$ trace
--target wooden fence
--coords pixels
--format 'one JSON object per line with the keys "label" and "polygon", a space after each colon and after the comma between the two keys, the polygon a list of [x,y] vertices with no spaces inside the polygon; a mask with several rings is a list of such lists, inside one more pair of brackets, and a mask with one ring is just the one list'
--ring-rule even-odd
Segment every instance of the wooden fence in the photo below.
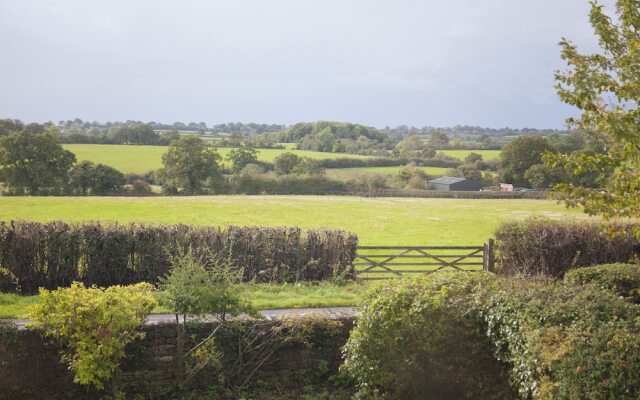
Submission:
{"label": "wooden fence", "polygon": [[359,246],[355,262],[357,279],[384,279],[395,278],[415,274],[428,274],[440,271],[458,271],[462,272],[485,271],[494,271],[494,257],[493,240],[489,239],[483,246]]}

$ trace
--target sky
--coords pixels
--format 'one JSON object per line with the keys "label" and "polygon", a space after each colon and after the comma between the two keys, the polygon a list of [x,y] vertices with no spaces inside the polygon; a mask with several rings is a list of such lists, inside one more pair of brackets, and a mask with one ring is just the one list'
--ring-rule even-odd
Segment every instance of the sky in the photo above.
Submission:
{"label": "sky", "polygon": [[597,51],[597,43],[588,21],[588,0],[134,0],[0,0],[0,117],[42,122],[79,118],[92,121],[137,120],[163,122],[249,122],[290,124],[303,121],[330,120],[354,122],[379,127],[403,125],[444,127],[458,125],[523,128],[564,128],[564,120],[577,111],[559,101],[554,88],[554,70],[564,68],[558,43],[563,36],[572,40],[584,52]]}

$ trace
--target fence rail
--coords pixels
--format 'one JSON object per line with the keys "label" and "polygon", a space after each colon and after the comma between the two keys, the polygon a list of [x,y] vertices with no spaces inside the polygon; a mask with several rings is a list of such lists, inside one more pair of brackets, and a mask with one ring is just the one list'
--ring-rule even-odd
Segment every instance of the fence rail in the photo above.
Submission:
{"label": "fence rail", "polygon": [[359,279],[371,280],[376,279],[388,279],[413,274],[428,274],[444,270],[466,272],[485,270],[492,271],[494,266],[493,240],[489,240],[483,246],[359,246],[355,260],[356,274]]}

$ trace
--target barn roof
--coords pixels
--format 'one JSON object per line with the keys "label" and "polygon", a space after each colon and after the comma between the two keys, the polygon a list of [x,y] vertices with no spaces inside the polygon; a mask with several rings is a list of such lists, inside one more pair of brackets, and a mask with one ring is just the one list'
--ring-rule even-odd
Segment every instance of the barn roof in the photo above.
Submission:
{"label": "barn roof", "polygon": [[444,184],[449,185],[460,182],[464,181],[467,179],[460,177],[452,177],[445,176],[432,180],[430,180],[429,183],[440,184]]}

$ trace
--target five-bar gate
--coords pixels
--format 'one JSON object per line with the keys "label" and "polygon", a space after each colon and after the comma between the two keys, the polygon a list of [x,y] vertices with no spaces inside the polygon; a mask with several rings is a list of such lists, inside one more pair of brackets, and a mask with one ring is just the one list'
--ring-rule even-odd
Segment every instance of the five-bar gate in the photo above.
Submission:
{"label": "five-bar gate", "polygon": [[493,240],[490,240],[482,246],[359,246],[355,262],[356,272],[358,279],[382,279],[395,278],[415,274],[428,274],[440,271],[454,271],[469,272],[485,270],[492,271],[494,266]]}

